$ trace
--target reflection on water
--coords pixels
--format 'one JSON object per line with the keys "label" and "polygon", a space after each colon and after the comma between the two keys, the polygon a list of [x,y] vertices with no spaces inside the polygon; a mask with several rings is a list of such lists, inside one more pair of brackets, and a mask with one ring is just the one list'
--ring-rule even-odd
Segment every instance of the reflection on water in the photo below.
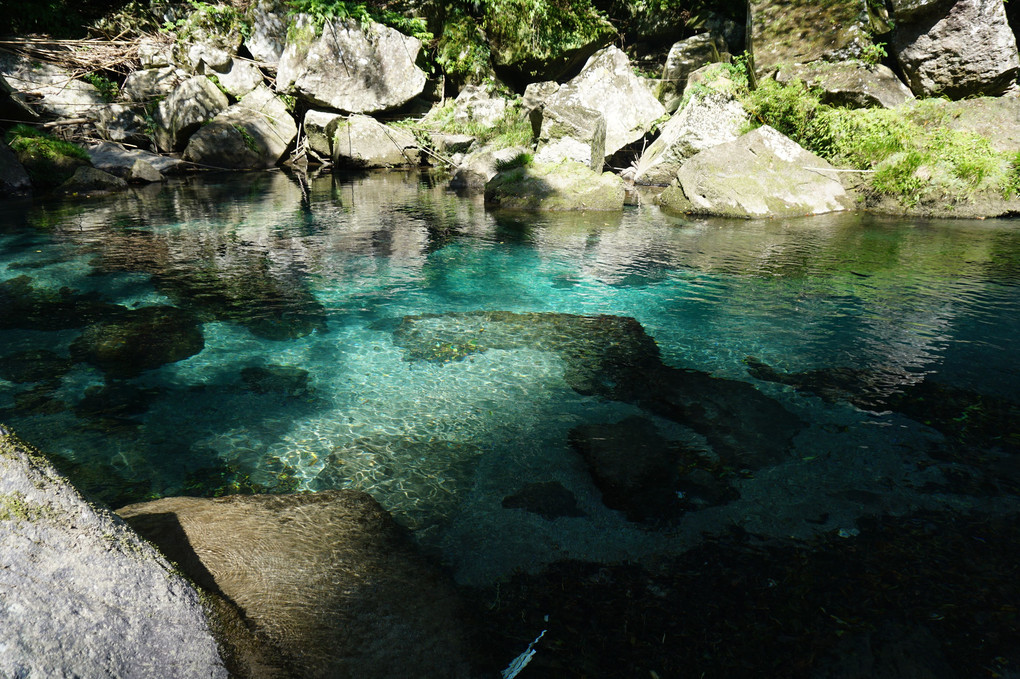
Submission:
{"label": "reflection on water", "polygon": [[[734,524],[761,535],[787,537],[850,529],[861,515],[927,508],[1016,510],[1020,364],[1009,344],[1019,328],[1020,233],[1011,222],[928,222],[846,215],[779,221],[680,220],[643,206],[615,215],[495,214],[414,174],[388,173],[296,183],[280,172],[188,180],[76,204],[9,204],[0,228],[0,419],[57,460],[82,487],[114,505],[150,496],[364,488],[447,560],[464,582],[483,582],[565,557],[620,559],[679,550]],[[654,508],[637,506],[649,481],[641,470],[659,477]],[[559,516],[547,508],[554,500],[571,509]],[[611,510],[602,498],[624,498]]]}

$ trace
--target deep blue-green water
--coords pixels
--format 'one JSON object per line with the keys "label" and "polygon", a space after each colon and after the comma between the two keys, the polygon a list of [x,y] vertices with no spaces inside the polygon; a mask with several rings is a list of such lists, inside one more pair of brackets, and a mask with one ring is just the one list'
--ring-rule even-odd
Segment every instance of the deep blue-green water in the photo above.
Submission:
{"label": "deep blue-green water", "polygon": [[[676,552],[734,524],[766,537],[803,538],[824,531],[852,536],[860,516],[919,510],[1009,512],[1017,510],[1020,368],[1013,341],[1020,333],[1020,231],[1014,221],[928,221],[846,215],[772,221],[682,220],[645,205],[616,214],[546,215],[494,213],[413,173],[313,179],[306,187],[280,173],[196,179],[73,203],[11,203],[0,222],[0,420],[59,463],[82,488],[114,506],[161,495],[358,488],[366,490],[454,568],[462,582],[482,583],[565,557],[614,560]],[[642,417],[662,439],[696,453],[706,482],[677,486],[678,505],[665,516],[639,521],[605,505],[602,490],[570,435],[586,425],[613,424]],[[660,360],[634,379],[657,385],[656,374],[709,376],[724,406],[701,412],[687,389],[684,414],[670,409],[647,384],[579,387],[573,370],[591,357],[562,347],[586,340],[585,318],[602,314],[635,318],[657,346]],[[574,496],[577,511],[548,517],[503,500],[538,482],[555,482]],[[117,334],[146,307],[176,307],[186,320]],[[624,433],[615,444],[623,460],[644,450]],[[188,354],[165,364],[149,355],[165,351]],[[730,428],[748,435],[723,445]],[[610,340],[590,336],[597,355]],[[407,334],[408,316],[426,331]],[[789,420],[765,415],[774,404]]]}

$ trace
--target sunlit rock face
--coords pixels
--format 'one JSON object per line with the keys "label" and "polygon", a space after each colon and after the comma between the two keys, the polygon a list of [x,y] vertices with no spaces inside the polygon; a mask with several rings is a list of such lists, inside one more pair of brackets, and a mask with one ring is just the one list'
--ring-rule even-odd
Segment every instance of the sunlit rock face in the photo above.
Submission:
{"label": "sunlit rock face", "polygon": [[136,530],[156,544],[205,590],[218,598],[216,609],[228,628],[226,642],[238,671],[261,670],[260,676],[355,677],[409,676],[461,678],[469,676],[465,633],[454,588],[436,568],[417,554],[410,540],[376,501],[365,493],[347,490],[293,495],[234,496],[214,499],[170,498],[123,508],[117,512]]}
{"label": "sunlit rock face", "polygon": [[419,40],[377,23],[362,27],[356,20],[338,21],[326,25],[318,35],[309,15],[298,15],[290,31],[288,42],[279,63],[276,87],[277,92],[293,95],[313,105],[351,113],[374,113],[401,106],[422,93],[426,83],[426,74],[414,63],[422,46]]}
{"label": "sunlit rock face", "polygon": [[0,425],[0,588],[3,592],[0,620],[4,640],[0,647],[0,675],[11,676],[149,677],[156,666],[164,676],[218,678],[228,676],[204,616],[197,592],[156,550],[108,512],[91,505],[40,456],[36,454]]}

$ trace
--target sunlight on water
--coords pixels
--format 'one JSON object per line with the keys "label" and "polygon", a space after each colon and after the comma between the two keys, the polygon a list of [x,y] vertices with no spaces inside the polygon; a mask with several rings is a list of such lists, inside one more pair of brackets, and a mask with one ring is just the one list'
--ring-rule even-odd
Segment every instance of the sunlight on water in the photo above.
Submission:
{"label": "sunlight on water", "polygon": [[[13,205],[0,239],[0,419],[62,463],[78,484],[113,505],[158,495],[275,492],[346,487],[364,489],[458,568],[463,580],[480,580],[563,556],[625,557],[679,547],[699,534],[736,521],[758,532],[787,535],[837,528],[864,510],[840,498],[847,488],[885,493],[883,511],[941,501],[918,490],[933,477],[919,461],[941,435],[970,435],[969,446],[1014,447],[1016,432],[934,431],[896,393],[933,384],[972,405],[1002,398],[1008,413],[1019,399],[1020,364],[1010,349],[1019,324],[1020,238],[1011,222],[925,223],[842,215],[778,222],[684,221],[643,206],[617,215],[493,214],[414,175],[386,173],[347,180],[319,178],[308,194],[282,174],[183,183],[78,205]],[[692,449],[729,490],[653,532],[606,507],[585,463],[570,442],[585,426],[617,423],[639,415],[674,445]],[[745,441],[770,439],[741,390],[746,386],[796,419],[785,458],[750,464]],[[531,482],[556,480],[575,496],[580,513],[552,520],[500,504]],[[583,317],[633,317],[658,347],[631,354],[613,348],[646,341],[637,335],[588,335]],[[129,343],[172,352],[194,323],[203,344],[176,358],[120,357],[139,365],[113,366],[103,355]],[[677,368],[708,378],[726,422],[678,400],[676,381],[687,379]],[[172,306],[187,312],[179,325],[136,328],[137,311]],[[824,518],[804,525],[806,506],[822,503]],[[453,314],[513,311],[471,322]],[[725,444],[731,424],[749,437]],[[104,327],[111,346],[88,344]],[[45,364],[52,373],[37,375],[28,368]]]}

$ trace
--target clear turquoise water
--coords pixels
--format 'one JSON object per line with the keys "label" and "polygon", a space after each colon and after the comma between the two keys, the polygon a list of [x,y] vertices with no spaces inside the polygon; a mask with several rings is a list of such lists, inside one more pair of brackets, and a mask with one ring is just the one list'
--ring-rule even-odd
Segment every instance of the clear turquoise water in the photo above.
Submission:
{"label": "clear turquoise water", "polygon": [[[963,467],[976,477],[989,473],[982,465],[1015,460],[1016,428],[954,442],[915,411],[871,409],[750,376],[745,358],[753,356],[784,374],[852,367],[882,394],[927,381],[968,394],[972,404],[1020,402],[1020,364],[1012,343],[1020,328],[1020,230],[1013,221],[926,221],[847,215],[772,221],[681,220],[644,205],[615,215],[496,214],[417,175],[387,173],[313,180],[306,188],[281,173],[197,179],[74,204],[11,203],[0,226],[0,283],[27,275],[36,291],[71,290],[131,309],[154,305],[177,305],[200,318],[205,348],[190,357],[115,382],[138,390],[109,408],[81,409],[82,399],[106,385],[109,376],[92,364],[77,361],[58,381],[15,382],[0,378],[0,420],[58,461],[85,490],[114,505],[164,495],[354,487],[366,490],[453,566],[464,582],[483,582],[567,556],[610,560],[674,552],[735,523],[765,536],[802,537],[821,531],[850,531],[860,515],[928,508],[1006,512],[1018,507],[1011,486],[979,494],[947,484],[945,469]],[[584,463],[567,442],[572,428],[643,415],[666,437],[713,453],[701,433],[629,402],[579,393],[564,378],[564,357],[539,346],[484,351],[446,362],[412,361],[391,332],[403,316],[482,310],[635,317],[657,344],[664,364],[750,384],[804,421],[782,461],[729,479],[740,499],[695,511],[661,527],[638,524],[605,507]],[[573,493],[585,516],[550,519],[500,504],[503,498],[536,481],[557,481]],[[84,328],[28,329],[0,321],[0,357],[41,348],[65,357]],[[284,365],[307,371],[307,383],[282,390],[252,389],[242,369]],[[960,459],[964,446],[975,446],[973,463]],[[124,403],[147,403],[125,413]],[[931,454],[952,447],[954,456]]]}

